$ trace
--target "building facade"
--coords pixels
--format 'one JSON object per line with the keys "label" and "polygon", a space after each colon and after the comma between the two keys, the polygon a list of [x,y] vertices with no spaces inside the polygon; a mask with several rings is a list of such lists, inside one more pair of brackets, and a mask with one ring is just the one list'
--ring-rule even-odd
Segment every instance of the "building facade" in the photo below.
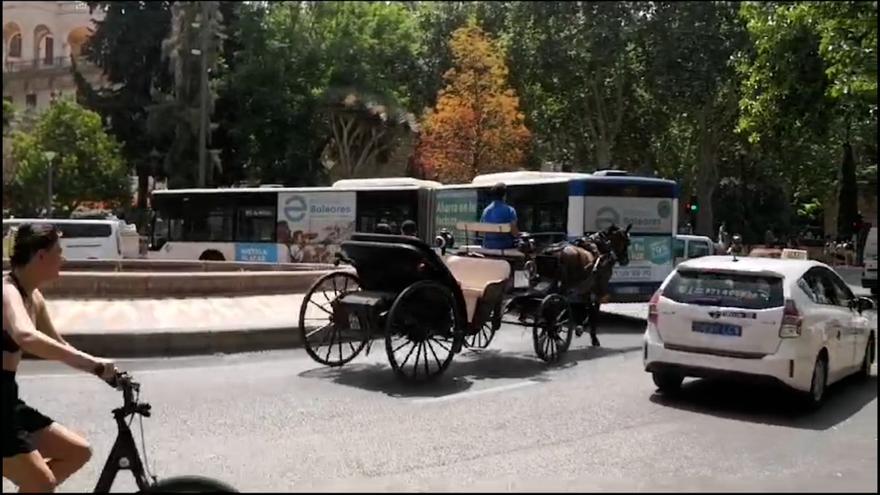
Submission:
{"label": "building facade", "polygon": [[100,9],[91,14],[86,3],[73,1],[3,1],[3,96],[19,110],[43,111],[55,97],[76,95],[76,87],[71,69],[72,61],[76,60],[78,69],[92,85],[100,85],[102,81],[101,71],[93,65],[85,62],[80,56],[84,43],[93,32],[94,26],[93,20],[100,20],[104,14]]}

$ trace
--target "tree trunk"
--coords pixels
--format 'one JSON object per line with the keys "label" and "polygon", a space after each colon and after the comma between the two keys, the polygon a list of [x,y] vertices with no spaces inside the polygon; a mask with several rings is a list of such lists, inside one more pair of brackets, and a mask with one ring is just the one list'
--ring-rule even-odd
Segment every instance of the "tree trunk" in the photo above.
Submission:
{"label": "tree trunk", "polygon": [[610,168],[611,162],[611,144],[600,137],[596,141],[596,157],[597,169],[605,169]]}
{"label": "tree trunk", "polygon": [[136,205],[138,209],[143,210],[147,209],[147,203],[149,179],[150,176],[148,168],[145,164],[141,164],[137,167],[138,183],[137,201]]}
{"label": "tree trunk", "polygon": [[842,160],[838,201],[838,220],[837,231],[839,236],[849,239],[854,234],[852,226],[858,214],[858,196],[854,157],[852,147],[848,140],[843,145],[843,156]]}
{"label": "tree trunk", "polygon": [[716,132],[712,125],[708,120],[709,108],[705,108],[698,119],[700,141],[695,186],[699,209],[696,217],[695,234],[713,237],[714,223],[714,217],[712,205],[712,200],[719,176],[718,167],[718,146]]}

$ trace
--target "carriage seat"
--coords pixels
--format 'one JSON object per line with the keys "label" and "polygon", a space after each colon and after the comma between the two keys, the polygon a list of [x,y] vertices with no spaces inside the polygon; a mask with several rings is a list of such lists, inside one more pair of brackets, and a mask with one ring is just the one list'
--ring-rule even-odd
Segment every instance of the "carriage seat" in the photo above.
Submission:
{"label": "carriage seat", "polygon": [[481,299],[493,306],[501,299],[507,282],[511,275],[510,264],[503,260],[467,257],[451,255],[444,258],[444,262],[453,276],[458,282],[461,288],[466,305],[468,322],[473,322],[478,303]]}

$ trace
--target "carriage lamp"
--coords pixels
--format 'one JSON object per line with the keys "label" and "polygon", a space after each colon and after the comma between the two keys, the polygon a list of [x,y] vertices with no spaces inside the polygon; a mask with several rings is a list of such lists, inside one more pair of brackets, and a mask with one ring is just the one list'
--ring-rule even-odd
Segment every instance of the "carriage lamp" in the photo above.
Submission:
{"label": "carriage lamp", "polygon": [[441,250],[441,253],[445,255],[446,249],[451,249],[454,245],[454,236],[446,229],[441,229],[439,233],[434,240],[434,245]]}
{"label": "carriage lamp", "polygon": [[529,280],[533,280],[537,278],[537,268],[536,264],[533,260],[529,260],[524,264],[524,268],[528,276]]}

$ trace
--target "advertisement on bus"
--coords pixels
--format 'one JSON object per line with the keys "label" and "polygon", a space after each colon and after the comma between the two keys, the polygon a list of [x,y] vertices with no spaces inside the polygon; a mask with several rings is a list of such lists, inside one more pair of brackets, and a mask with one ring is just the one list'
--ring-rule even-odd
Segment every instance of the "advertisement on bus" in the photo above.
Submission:
{"label": "advertisement on bus", "polygon": [[278,213],[277,234],[278,242],[285,244],[288,249],[291,262],[315,263],[332,263],[340,247],[341,242],[351,237],[356,227],[356,192],[300,192],[278,193]]}
{"label": "advertisement on bus", "polygon": [[[630,264],[624,267],[615,266],[611,284],[660,282],[672,271],[673,263],[674,206],[671,198],[655,197],[588,197],[585,201],[585,226],[587,231],[604,229],[612,225],[624,228],[631,223]],[[638,289],[631,287],[624,287],[619,290],[624,292]]]}
{"label": "advertisement on bus", "polygon": [[[462,245],[466,242],[465,233],[455,228],[456,224],[462,222],[474,222],[479,219],[477,210],[478,204],[477,189],[452,189],[437,191],[436,198],[435,230],[439,232],[442,228],[452,232],[456,245]],[[472,233],[469,240],[472,244],[475,240]]]}

